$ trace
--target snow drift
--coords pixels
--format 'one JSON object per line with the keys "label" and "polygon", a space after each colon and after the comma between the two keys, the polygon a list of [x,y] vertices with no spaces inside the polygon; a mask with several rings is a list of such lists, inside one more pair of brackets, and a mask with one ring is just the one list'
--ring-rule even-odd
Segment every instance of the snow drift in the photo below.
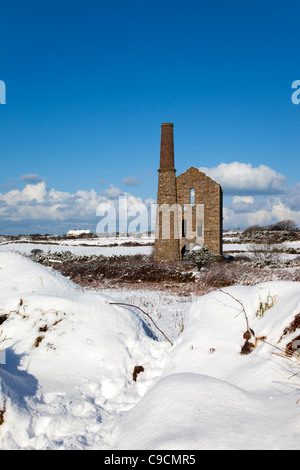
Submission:
{"label": "snow drift", "polygon": [[[297,359],[290,361],[275,355],[275,345],[283,349],[292,336],[290,332],[281,339],[284,330],[300,312],[300,283],[284,282],[271,282],[251,287],[231,287],[222,292],[216,291],[193,301],[182,332],[172,346],[166,340],[157,340],[148,323],[133,310],[111,305],[109,297],[100,293],[85,291],[52,269],[37,264],[18,254],[2,252],[0,256],[0,315],[9,315],[0,327],[2,331],[0,347],[5,348],[6,362],[0,370],[0,409],[3,419],[0,429],[0,449],[7,449],[300,449],[299,405],[300,391],[298,377],[288,378],[299,369]],[[246,320],[238,299],[242,302],[251,330],[256,337],[265,337],[267,342],[259,341],[250,354],[240,355],[245,340]],[[132,373],[136,365],[142,365],[144,369],[134,382]],[[269,297],[275,301],[262,311],[260,305],[266,305]]]}
{"label": "snow drift", "polygon": [[0,372],[0,404],[5,405],[4,422],[0,429],[0,448],[82,448],[86,446],[107,447],[102,429],[109,427],[114,415],[131,407],[137,400],[138,389],[132,380],[133,368],[142,361],[148,372],[148,380],[155,371],[155,361],[148,365],[148,359],[166,348],[166,344],[155,341],[148,327],[136,314],[109,304],[110,299],[96,293],[86,292],[53,270],[36,264],[25,258],[15,254],[2,253],[0,257],[1,309],[11,314],[1,327],[6,337],[6,363]]}
{"label": "snow drift", "polygon": [[[296,403],[300,396],[300,380],[290,381],[289,377],[300,369],[299,359],[294,363],[274,355],[277,350],[273,345],[282,348],[292,337],[288,335],[278,344],[285,326],[289,324],[300,311],[300,283],[271,282],[252,287],[233,287],[226,289],[234,298],[217,291],[202,297],[193,303],[184,332],[178,338],[169,354],[161,375],[161,380],[156,383],[132,410],[121,418],[115,443],[116,448],[143,449],[300,449],[300,407]],[[269,342],[258,342],[257,347],[248,355],[241,355],[241,349],[245,341],[243,334],[247,328],[241,305],[236,301],[241,299],[251,327],[259,337],[266,337]],[[277,296],[274,306],[266,311],[263,317],[257,316],[260,304],[265,302],[270,295]]]}

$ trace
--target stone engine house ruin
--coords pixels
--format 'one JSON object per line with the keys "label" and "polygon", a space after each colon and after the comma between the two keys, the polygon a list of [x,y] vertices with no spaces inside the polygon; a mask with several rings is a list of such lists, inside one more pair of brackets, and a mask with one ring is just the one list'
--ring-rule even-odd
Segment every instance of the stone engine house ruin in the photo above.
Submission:
{"label": "stone engine house ruin", "polygon": [[174,164],[174,146],[173,123],[162,123],[161,129],[160,163],[158,183],[156,223],[154,257],[158,261],[176,261],[182,259],[185,252],[190,250],[197,246],[206,246],[212,252],[218,255],[222,255],[222,210],[223,194],[221,186],[196,168],[192,167],[183,173],[176,177],[176,172]]}

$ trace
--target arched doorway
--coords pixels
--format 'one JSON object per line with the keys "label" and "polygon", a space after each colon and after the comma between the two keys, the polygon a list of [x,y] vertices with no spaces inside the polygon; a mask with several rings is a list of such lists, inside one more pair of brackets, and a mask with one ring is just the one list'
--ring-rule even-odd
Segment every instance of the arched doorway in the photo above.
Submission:
{"label": "arched doorway", "polygon": [[199,243],[193,242],[188,242],[182,247],[181,252],[181,258],[183,259],[185,254],[190,251],[198,247],[201,248],[201,245]]}

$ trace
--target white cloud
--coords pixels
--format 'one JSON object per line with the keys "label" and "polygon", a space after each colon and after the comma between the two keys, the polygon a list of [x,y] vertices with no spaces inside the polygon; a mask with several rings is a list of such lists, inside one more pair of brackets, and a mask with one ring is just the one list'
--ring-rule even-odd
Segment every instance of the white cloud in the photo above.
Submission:
{"label": "white cloud", "polygon": [[232,202],[229,206],[236,214],[246,212],[253,212],[260,209],[261,207],[261,201],[255,200],[253,196],[234,196]]}
{"label": "white cloud", "polygon": [[300,210],[294,210],[289,207],[286,206],[283,201],[278,201],[277,203],[273,205],[272,212],[273,217],[278,221],[287,219],[292,220],[294,220],[300,227]]}
{"label": "white cloud", "polygon": [[110,198],[115,198],[119,197],[122,193],[122,191],[121,189],[117,187],[112,184],[110,184],[109,188],[106,189],[102,191],[102,194]]}
{"label": "white cloud", "polygon": [[297,183],[296,185],[290,188],[288,194],[284,196],[283,200],[291,209],[295,209],[296,211],[299,207],[300,209],[300,183]]}
{"label": "white cloud", "polygon": [[14,206],[19,204],[23,204],[29,202],[41,202],[44,200],[46,193],[46,184],[45,182],[39,183],[35,185],[27,184],[22,191],[15,189],[8,192],[4,194],[0,193],[0,200],[7,206]]}
{"label": "white cloud", "polygon": [[[253,199],[253,203],[238,200],[237,197],[233,198],[233,203],[223,209],[224,225],[225,228],[241,227],[245,228],[254,225],[258,225],[263,226],[272,224],[282,220],[294,220],[299,227],[300,225],[300,205],[296,208],[291,206],[288,195],[284,195],[283,197],[271,197],[273,196],[258,200]],[[295,196],[293,194],[291,201]]]}
{"label": "white cloud", "polygon": [[[79,190],[73,193],[58,191],[53,188],[47,189],[45,181],[34,185],[28,184],[21,190],[11,190],[5,193],[0,193],[0,219],[1,233],[7,232],[8,227],[18,226],[19,233],[34,233],[35,229],[30,228],[43,224],[47,233],[55,233],[58,227],[61,229],[62,225],[66,229],[68,225],[77,226],[87,226],[95,232],[98,220],[97,209],[102,205],[108,205],[118,211],[119,198],[121,191],[113,185],[100,195],[93,189],[87,191]],[[126,193],[122,195],[126,199],[128,208],[144,204],[141,198]]]}
{"label": "white cloud", "polygon": [[[295,221],[300,227],[300,182],[292,187],[285,186],[286,178],[284,175],[265,165],[254,167],[252,165],[238,162],[233,162],[228,164],[222,163],[216,167],[212,168],[198,168],[202,171],[216,181],[221,184],[224,192],[224,208],[223,215],[225,228],[232,227],[247,227],[253,225],[268,225],[286,219],[290,219]],[[229,195],[233,196],[232,201],[228,203]]]}
{"label": "white cloud", "polygon": [[7,182],[9,183],[0,184],[0,190],[8,190],[12,188],[16,187],[15,183],[11,182]]}
{"label": "white cloud", "polygon": [[85,219],[95,214],[96,208],[101,198],[94,190],[88,191],[78,191],[73,194],[66,192],[57,191],[54,189],[47,190],[45,181],[34,185],[28,184],[21,190],[12,190],[5,193],[0,193],[0,215],[2,219],[17,221],[25,220],[63,220],[67,218],[78,217],[82,217]]}
{"label": "white cloud", "polygon": [[234,196],[233,198],[233,202],[234,204],[239,203],[253,204],[254,202],[254,198],[251,196]]}
{"label": "white cloud", "polygon": [[[13,189],[0,193],[0,233],[8,232],[13,233],[8,227],[18,224],[18,233],[33,233],[37,231],[32,228],[43,225],[48,233],[57,233],[71,224],[71,228],[82,226],[95,230],[99,218],[96,213],[100,203],[109,204],[117,210],[120,200],[119,196],[126,198],[126,202],[131,211],[143,204],[148,207],[156,202],[151,198],[144,201],[140,198],[128,193],[122,193],[121,189],[112,185],[100,194],[93,189],[86,191],[80,190],[73,193],[60,191],[53,188],[48,189],[45,182],[40,182],[36,184],[27,184],[22,190]],[[271,195],[267,196],[242,195],[236,194],[228,201],[229,197],[224,196],[224,228],[247,227],[251,225],[267,225],[285,219],[293,219],[300,227],[300,182],[294,186],[287,189],[285,193],[276,197]]]}
{"label": "white cloud", "polygon": [[261,165],[253,168],[251,164],[236,162],[230,163],[222,163],[216,167],[212,168],[207,168],[203,167],[199,169],[221,185],[225,194],[238,195],[249,195],[262,194],[266,195],[271,194],[281,194],[285,192],[284,184],[286,180],[285,176],[265,165]]}
{"label": "white cloud", "polygon": [[19,181],[22,181],[26,183],[33,183],[33,184],[45,181],[45,178],[42,177],[37,174],[31,173],[29,174],[25,174],[21,176],[20,175]]}
{"label": "white cloud", "polygon": [[128,176],[124,178],[123,177],[122,183],[127,185],[134,186],[139,186],[141,185],[143,181],[138,179],[133,176]]}
{"label": "white cloud", "polygon": [[261,225],[261,226],[270,224],[272,221],[272,212],[265,209],[256,210],[252,212],[240,211],[236,212],[232,207],[224,207],[223,213],[224,221],[223,219],[224,228],[234,228],[238,227],[242,228],[246,228],[253,225]]}
{"label": "white cloud", "polygon": [[96,208],[100,198],[94,190],[88,191],[78,191],[74,194],[58,191],[54,189],[47,190],[45,181],[34,185],[27,185],[21,190],[12,190],[4,194],[0,193],[0,215],[2,219],[13,221],[32,220],[64,220],[72,218],[81,218],[85,220],[95,214]]}

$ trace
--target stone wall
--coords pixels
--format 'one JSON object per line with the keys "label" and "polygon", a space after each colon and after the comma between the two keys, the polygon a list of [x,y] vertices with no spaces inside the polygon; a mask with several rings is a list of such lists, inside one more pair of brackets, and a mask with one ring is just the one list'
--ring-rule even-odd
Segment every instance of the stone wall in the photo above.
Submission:
{"label": "stone wall", "polygon": [[194,202],[193,231],[197,231],[196,209],[197,205],[204,206],[204,214],[202,224],[203,236],[190,239],[185,237],[180,239],[180,252],[186,243],[191,241],[207,246],[209,250],[217,254],[222,254],[222,191],[221,186],[196,168],[192,167],[180,175],[176,178],[177,192],[177,201],[180,206],[186,206],[190,204],[190,190],[194,188]]}

